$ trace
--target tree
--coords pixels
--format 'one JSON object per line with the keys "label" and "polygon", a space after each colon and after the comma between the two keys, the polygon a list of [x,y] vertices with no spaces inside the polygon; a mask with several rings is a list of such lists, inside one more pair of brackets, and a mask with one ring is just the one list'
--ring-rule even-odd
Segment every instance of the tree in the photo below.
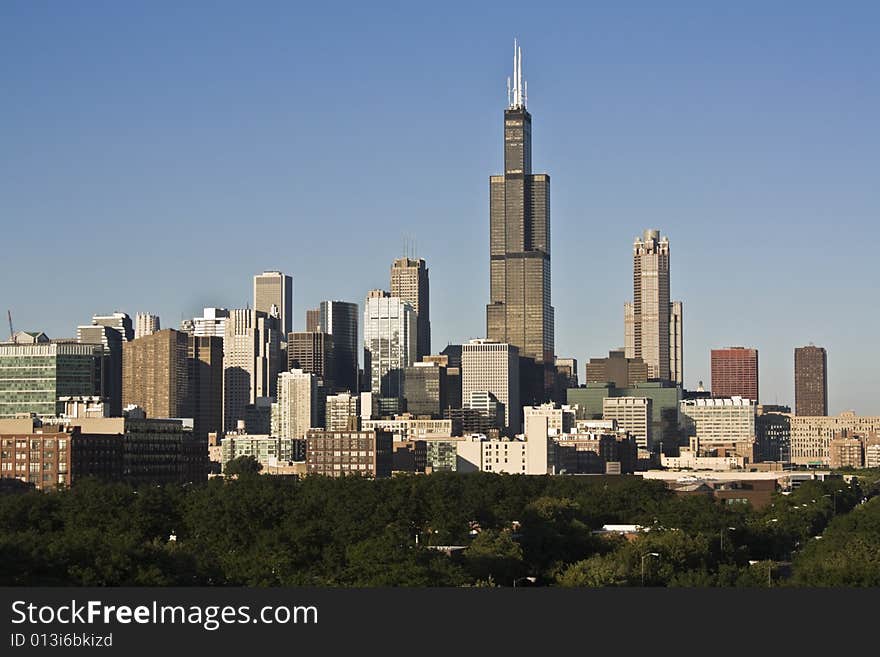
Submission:
{"label": "tree", "polygon": [[240,477],[259,474],[263,467],[257,459],[252,456],[240,456],[227,462],[223,473],[228,476],[236,476]]}

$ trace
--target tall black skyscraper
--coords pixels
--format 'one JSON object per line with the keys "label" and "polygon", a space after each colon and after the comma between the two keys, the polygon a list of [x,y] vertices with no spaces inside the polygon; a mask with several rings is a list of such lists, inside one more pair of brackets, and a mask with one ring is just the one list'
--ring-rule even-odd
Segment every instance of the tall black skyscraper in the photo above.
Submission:
{"label": "tall black skyscraper", "polygon": [[552,385],[552,366],[554,362],[554,311],[551,302],[549,175],[531,173],[531,114],[526,110],[527,90],[522,81],[522,53],[514,43],[514,79],[508,81],[508,106],[504,113],[504,175],[490,176],[490,302],[487,307],[487,338],[519,347],[520,355],[532,359],[546,368],[545,391]]}
{"label": "tall black skyscraper", "polygon": [[317,330],[333,335],[333,363],[334,373],[332,377],[335,391],[348,391],[354,394],[359,392],[358,321],[358,304],[341,301],[322,301],[320,305],[320,315]]}

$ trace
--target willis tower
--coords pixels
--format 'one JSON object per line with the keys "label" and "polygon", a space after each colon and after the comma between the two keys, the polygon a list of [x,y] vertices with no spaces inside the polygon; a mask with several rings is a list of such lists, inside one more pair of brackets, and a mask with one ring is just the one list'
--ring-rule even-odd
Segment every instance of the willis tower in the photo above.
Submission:
{"label": "willis tower", "polygon": [[551,304],[551,289],[549,175],[531,173],[531,116],[527,109],[527,88],[522,79],[522,52],[514,41],[513,79],[508,78],[508,106],[504,113],[504,174],[490,176],[490,302],[487,306],[487,337],[492,340],[508,343],[519,348],[520,356],[534,361],[534,367],[525,368],[533,374],[523,377],[523,403],[547,398],[554,382],[554,310]]}

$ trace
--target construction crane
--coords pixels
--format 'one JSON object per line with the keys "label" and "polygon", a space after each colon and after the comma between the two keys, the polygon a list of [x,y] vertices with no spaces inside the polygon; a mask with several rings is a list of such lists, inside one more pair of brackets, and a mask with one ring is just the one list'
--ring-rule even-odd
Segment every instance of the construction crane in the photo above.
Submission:
{"label": "construction crane", "polygon": [[8,320],[10,333],[10,341],[14,342],[15,338],[12,319],[11,313],[11,309],[7,311],[8,316]]}

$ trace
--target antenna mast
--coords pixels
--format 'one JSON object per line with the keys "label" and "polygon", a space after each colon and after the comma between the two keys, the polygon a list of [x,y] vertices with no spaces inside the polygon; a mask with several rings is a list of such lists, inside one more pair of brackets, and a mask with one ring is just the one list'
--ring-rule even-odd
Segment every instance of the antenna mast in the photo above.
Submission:
{"label": "antenna mast", "polygon": [[8,319],[10,335],[10,341],[14,342],[15,338],[12,319],[11,312],[12,311],[8,309],[7,313],[8,315]]}

